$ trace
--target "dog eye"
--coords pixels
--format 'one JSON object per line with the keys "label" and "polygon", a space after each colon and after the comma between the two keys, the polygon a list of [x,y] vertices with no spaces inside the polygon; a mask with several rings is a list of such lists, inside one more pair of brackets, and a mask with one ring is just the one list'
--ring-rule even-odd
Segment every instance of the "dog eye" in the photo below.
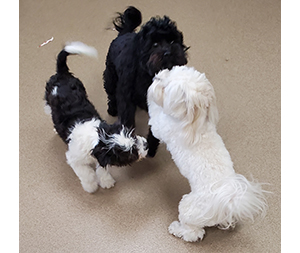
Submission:
{"label": "dog eye", "polygon": [[157,47],[158,45],[158,43],[154,43],[153,46],[153,47]]}

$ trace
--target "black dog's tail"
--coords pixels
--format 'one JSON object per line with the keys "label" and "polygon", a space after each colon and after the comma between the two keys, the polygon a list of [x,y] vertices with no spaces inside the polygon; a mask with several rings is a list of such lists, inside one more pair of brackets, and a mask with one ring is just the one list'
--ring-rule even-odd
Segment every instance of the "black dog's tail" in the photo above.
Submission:
{"label": "black dog's tail", "polygon": [[71,54],[77,54],[82,55],[80,54],[86,55],[92,57],[96,57],[97,59],[97,51],[96,49],[85,44],[81,42],[77,41],[76,42],[72,42],[66,45],[62,51],[59,54],[57,58],[57,73],[59,74],[68,73],[69,69],[66,63],[67,59],[67,56]]}
{"label": "black dog's tail", "polygon": [[122,35],[126,33],[130,33],[134,31],[136,27],[137,27],[141,24],[142,18],[141,13],[139,10],[132,6],[131,6],[127,8],[124,13],[118,13],[118,15],[113,22],[114,25],[116,30],[119,32],[119,35]]}

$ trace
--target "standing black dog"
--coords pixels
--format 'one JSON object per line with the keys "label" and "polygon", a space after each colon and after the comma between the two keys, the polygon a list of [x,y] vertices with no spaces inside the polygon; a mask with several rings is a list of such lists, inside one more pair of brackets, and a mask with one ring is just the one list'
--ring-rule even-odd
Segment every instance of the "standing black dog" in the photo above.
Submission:
{"label": "standing black dog", "polygon": [[[104,87],[108,96],[108,113],[112,116],[118,116],[122,124],[128,127],[135,127],[135,113],[137,105],[144,110],[148,111],[147,104],[147,91],[152,82],[154,75],[163,69],[170,69],[176,65],[185,65],[187,62],[186,50],[188,49],[183,43],[183,36],[181,32],[177,30],[176,25],[168,16],[152,18],[144,25],[138,33],[134,32],[135,28],[141,24],[142,17],[140,11],[131,6],[127,8],[123,14],[119,12],[119,16],[113,22],[116,29],[119,33],[117,38],[112,41],[106,59],[106,68],[103,75],[104,83]],[[160,141],[153,136],[150,129],[148,137],[149,151],[147,156],[154,157]]]}

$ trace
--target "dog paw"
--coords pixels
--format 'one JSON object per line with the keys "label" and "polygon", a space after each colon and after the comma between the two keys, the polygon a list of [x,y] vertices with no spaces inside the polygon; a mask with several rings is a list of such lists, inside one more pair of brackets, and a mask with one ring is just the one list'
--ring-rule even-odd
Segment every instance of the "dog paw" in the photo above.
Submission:
{"label": "dog paw", "polygon": [[223,230],[233,230],[235,227],[237,222],[232,222],[234,223],[223,225],[225,224],[218,224],[217,227],[218,229]]}
{"label": "dog paw", "polygon": [[83,188],[86,192],[90,193],[94,193],[98,188],[98,184],[95,180],[94,182],[81,182]]}
{"label": "dog paw", "polygon": [[203,228],[193,227],[193,228],[187,225],[183,225],[179,222],[177,221],[175,221],[171,223],[168,229],[170,234],[172,234],[177,237],[181,238],[185,241],[190,242],[195,242],[199,240],[199,239],[202,240],[205,234],[205,230]]}
{"label": "dog paw", "polygon": [[108,189],[114,186],[115,182],[116,182],[113,178],[109,173],[104,173],[106,174],[101,175],[101,177],[99,177],[99,183],[100,187],[105,189],[106,188]]}
{"label": "dog paw", "polygon": [[199,239],[202,240],[205,234],[205,230],[202,228],[193,230],[190,231],[185,233],[182,237],[183,240],[189,242],[195,242],[199,240]]}
{"label": "dog paw", "polygon": [[113,116],[114,117],[118,115],[118,113],[117,109],[109,107],[107,111],[109,115]]}
{"label": "dog paw", "polygon": [[181,237],[182,235],[182,231],[180,222],[176,221],[175,221],[171,223],[168,229],[169,233],[172,234],[177,237]]}
{"label": "dog paw", "polygon": [[149,148],[147,155],[147,157],[151,158],[155,158],[154,157],[156,154],[157,150],[155,149],[156,150],[150,149]]}

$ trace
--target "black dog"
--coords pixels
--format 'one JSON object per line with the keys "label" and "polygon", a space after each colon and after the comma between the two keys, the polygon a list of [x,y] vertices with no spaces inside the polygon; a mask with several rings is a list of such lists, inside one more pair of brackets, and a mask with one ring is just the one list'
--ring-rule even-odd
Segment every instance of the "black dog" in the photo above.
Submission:
{"label": "black dog", "polygon": [[[79,178],[85,191],[91,193],[97,190],[99,184],[103,188],[109,188],[113,186],[115,182],[106,169],[106,167],[111,165],[120,166],[128,165],[146,156],[147,152],[147,143],[144,137],[134,136],[134,131],[117,122],[112,125],[107,124],[100,116],[93,105],[88,99],[86,91],[81,81],[70,73],[66,61],[69,54],[85,54],[91,56],[96,56],[97,52],[94,48],[88,46],[80,42],[72,42],[63,49],[59,54],[57,58],[57,73],[50,78],[46,85],[45,98],[47,111],[51,114],[55,129],[64,142],[68,144],[68,150],[66,154],[67,161]],[[96,170],[90,165],[95,164]]]}
{"label": "black dog", "polygon": [[[147,104],[147,91],[152,82],[154,75],[163,69],[170,69],[176,65],[185,65],[187,62],[186,50],[188,49],[183,43],[183,36],[181,32],[177,30],[176,24],[170,20],[168,16],[152,18],[144,25],[138,33],[134,32],[135,28],[141,24],[141,12],[131,5],[123,14],[119,13],[119,15],[113,22],[116,29],[119,33],[117,38],[112,41],[106,59],[106,68],[103,75],[104,83],[104,87],[108,96],[108,113],[113,116],[118,116],[122,124],[131,127],[135,127],[135,113],[137,105],[144,110],[148,111]],[[148,156],[153,157],[155,155],[159,142],[152,134],[150,129],[148,137],[149,149]]]}

